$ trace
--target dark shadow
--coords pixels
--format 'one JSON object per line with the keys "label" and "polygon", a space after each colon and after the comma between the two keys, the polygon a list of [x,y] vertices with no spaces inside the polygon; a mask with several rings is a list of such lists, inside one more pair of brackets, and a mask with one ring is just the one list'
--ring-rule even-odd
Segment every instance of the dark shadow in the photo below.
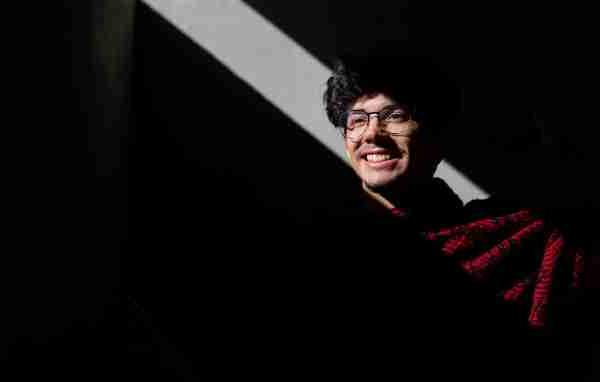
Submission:
{"label": "dark shadow", "polygon": [[[292,309],[291,301],[298,301],[302,288],[308,289],[307,296],[314,294],[313,282],[323,286],[325,272],[331,260],[321,261],[323,269],[316,262],[324,249],[322,240],[337,241],[342,217],[360,195],[357,180],[346,165],[247,85],[237,78],[204,50],[147,7],[140,5],[136,14],[134,92],[136,122],[129,154],[130,227],[125,262],[128,290],[161,332],[159,342],[162,350],[169,343],[194,364],[194,372],[202,374],[217,367],[235,375],[240,370],[226,366],[228,358],[251,368],[240,352],[248,353],[248,359],[256,360],[248,341],[259,341],[260,332],[287,322],[275,308]],[[152,345],[146,344],[139,353],[143,363],[145,351],[169,364],[170,355],[154,354]],[[270,331],[264,340],[272,343],[275,339]],[[301,280],[305,271],[307,280]]]}
{"label": "dark shadow", "polygon": [[[589,32],[594,23],[586,9],[567,5],[506,4],[491,10],[486,6],[468,4],[396,1],[366,8],[348,5],[345,1],[310,2],[294,5],[258,0],[244,1],[328,66],[337,52],[365,51],[380,41],[407,40],[428,50],[448,70],[462,89],[464,100],[462,113],[446,146],[446,159],[463,174],[493,196],[510,204],[541,208],[570,235],[591,243],[594,253],[599,246],[594,230],[600,190],[596,181],[596,139],[595,90],[598,86],[597,61],[592,52],[594,34]],[[564,28],[557,28],[554,20],[562,20]],[[306,28],[305,20],[310,20],[311,28]]]}
{"label": "dark shadow", "polygon": [[[191,380],[196,377],[257,375],[269,379],[293,378],[304,379],[317,375],[374,377],[384,374],[404,352],[403,373],[416,372],[423,376],[432,376],[431,360],[448,374],[479,380],[509,350],[516,365],[547,356],[543,351],[522,354],[531,351],[518,323],[513,325],[489,303],[488,291],[474,289],[442,259],[435,258],[409,227],[383,219],[372,219],[353,209],[360,195],[356,179],[347,166],[201,48],[149,8],[140,4],[136,12],[134,91],[135,126],[129,153],[129,196],[130,226],[124,260],[130,304],[130,362],[141,374],[150,376],[157,372]],[[504,381],[516,369],[509,367],[494,371],[494,377]],[[503,329],[491,333],[483,327],[495,319],[504,322]],[[464,353],[455,350],[456,342],[468,345]],[[464,358],[470,361],[467,373],[462,368]],[[519,375],[544,373],[530,369]]]}
{"label": "dark shadow", "polygon": [[[441,61],[459,82],[465,97],[464,112],[453,141],[448,144],[448,161],[489,193],[511,200],[548,208],[571,209],[597,208],[598,188],[592,178],[595,165],[594,133],[595,118],[583,96],[597,84],[591,49],[593,34],[585,33],[593,23],[586,15],[586,11],[575,7],[525,4],[513,5],[507,4],[494,9],[468,4],[397,1],[369,7],[352,6],[343,1],[310,2],[294,5],[258,0],[245,0],[248,4],[328,66],[336,53],[365,50],[381,41],[408,40],[424,47]],[[557,28],[551,20],[566,20],[565,16],[574,22],[567,28]],[[306,20],[310,20],[311,28],[306,28]]]}
{"label": "dark shadow", "polygon": [[[114,19],[94,12],[109,2],[60,3],[58,19],[37,11],[45,26],[27,42],[18,45],[17,91],[10,94],[24,104],[15,111],[21,124],[7,127],[25,133],[24,147],[17,156],[19,178],[6,184],[9,191],[16,185],[22,199],[7,199],[18,211],[8,224],[18,230],[16,250],[5,250],[6,298],[3,302],[3,337],[9,344],[0,356],[24,380],[30,374],[62,380],[128,379],[193,380],[199,376],[267,377],[275,380],[321,376],[377,379],[378,374],[416,372],[425,379],[438,370],[462,379],[489,380],[489,370],[505,382],[521,364],[538,366],[532,355],[548,365],[555,361],[519,342],[520,325],[507,325],[484,291],[476,291],[417,239],[411,227],[353,211],[359,193],[354,175],[332,154],[162,18],[140,3],[135,14],[134,121],[107,118],[105,107],[128,108],[128,99],[116,103],[102,60],[89,41],[108,38],[94,28]],[[585,170],[580,177],[594,173],[588,152],[593,145],[584,118],[562,129],[572,110],[596,109],[569,96],[565,107],[548,90],[558,82],[539,75],[531,87],[540,87],[542,117],[554,121],[549,130],[560,143],[559,158],[581,166],[559,165],[561,178],[545,197],[551,200],[560,192],[567,203],[583,204],[593,192],[572,168]],[[347,23],[330,46],[327,23],[342,23],[349,11],[322,13],[321,1],[312,14],[293,3],[289,9],[315,22],[294,37],[323,60],[338,44],[355,45],[344,36],[354,27]],[[499,173],[480,171],[507,167],[475,166],[467,148],[479,147],[479,138],[457,147],[451,159],[467,171],[494,191],[513,187]],[[477,162],[487,163],[487,147],[501,154],[504,143],[483,145]],[[490,333],[484,326],[498,319],[511,330]],[[374,18],[390,29],[398,20],[382,14]],[[527,66],[532,70],[550,55],[541,55]],[[280,3],[271,2],[273,19],[278,19]],[[480,114],[469,127],[479,133]],[[557,355],[577,353],[566,345]],[[569,89],[560,75],[559,89]],[[540,380],[544,370],[530,370]],[[478,84],[477,75],[464,83]],[[278,24],[285,29],[287,14]]]}
{"label": "dark shadow", "polygon": [[[123,332],[116,316],[120,290],[120,245],[126,229],[126,172],[121,164],[119,138],[126,136],[127,119],[115,118],[110,125],[106,120],[116,115],[111,108],[127,108],[127,100],[114,101],[115,92],[129,85],[109,82],[94,43],[108,42],[104,35],[95,33],[112,24],[127,25],[125,16],[110,14],[107,24],[101,25],[103,2],[82,1],[54,4],[37,8],[30,27],[15,29],[15,67],[8,75],[17,83],[16,91],[7,90],[17,105],[6,107],[18,116],[18,130],[22,138],[6,140],[19,147],[9,166],[19,177],[3,181],[18,194],[7,198],[8,203],[16,208],[15,217],[5,217],[16,233],[5,233],[6,238],[15,240],[4,268],[3,283],[5,287],[0,354],[3,377],[11,375],[21,379],[52,376],[62,380],[81,379],[109,379],[120,357],[119,346]],[[117,54],[122,46],[109,43],[115,67],[129,63]],[[117,11],[127,7],[126,1],[110,2]]]}

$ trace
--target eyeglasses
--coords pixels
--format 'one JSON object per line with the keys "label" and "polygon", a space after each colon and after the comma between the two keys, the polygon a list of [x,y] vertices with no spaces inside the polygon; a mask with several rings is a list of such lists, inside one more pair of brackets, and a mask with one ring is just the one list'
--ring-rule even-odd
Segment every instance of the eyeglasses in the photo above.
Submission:
{"label": "eyeglasses", "polygon": [[414,131],[414,126],[405,122],[411,121],[411,114],[406,107],[398,105],[390,105],[377,112],[368,113],[361,110],[351,110],[343,113],[340,120],[340,124],[345,137],[355,142],[359,141],[362,136],[367,129],[369,125],[371,115],[376,115],[380,126],[390,135],[395,136],[410,136]]}

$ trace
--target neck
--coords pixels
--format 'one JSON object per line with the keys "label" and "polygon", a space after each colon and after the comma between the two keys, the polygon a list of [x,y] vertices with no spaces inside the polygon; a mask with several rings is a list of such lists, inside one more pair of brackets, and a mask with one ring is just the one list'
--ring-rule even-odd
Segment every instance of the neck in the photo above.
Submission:
{"label": "neck", "polygon": [[389,187],[378,189],[372,189],[363,182],[362,187],[366,194],[372,200],[380,207],[382,207],[388,210],[397,209],[405,209],[410,206],[412,197],[405,187]]}

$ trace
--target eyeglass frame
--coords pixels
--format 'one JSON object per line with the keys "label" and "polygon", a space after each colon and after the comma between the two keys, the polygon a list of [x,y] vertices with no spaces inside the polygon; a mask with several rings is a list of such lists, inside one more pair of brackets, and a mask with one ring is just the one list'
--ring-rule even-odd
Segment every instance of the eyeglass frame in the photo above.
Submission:
{"label": "eyeglass frame", "polygon": [[[364,130],[358,137],[354,139],[348,138],[346,131],[348,128],[347,123],[338,123],[340,129],[343,137],[357,143],[361,139],[368,128],[370,123],[370,118],[373,114],[377,115],[378,126],[384,126],[388,123],[381,119],[381,113],[390,109],[391,109],[389,116],[398,109],[402,109],[408,116],[406,120],[399,123],[403,123],[413,120],[414,110],[403,104],[394,104],[383,107],[379,112],[367,112],[363,110],[349,110],[341,114],[339,121],[347,120],[352,113],[366,115],[367,119]],[[392,133],[385,129],[384,127],[383,131],[392,136],[411,136],[415,133],[407,134]]]}

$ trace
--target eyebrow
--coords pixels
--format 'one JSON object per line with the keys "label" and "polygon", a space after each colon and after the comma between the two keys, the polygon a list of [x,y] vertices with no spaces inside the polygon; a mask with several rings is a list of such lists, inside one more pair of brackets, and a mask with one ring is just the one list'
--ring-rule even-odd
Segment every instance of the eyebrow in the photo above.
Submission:
{"label": "eyebrow", "polygon": [[[405,111],[408,109],[404,106],[400,104],[396,103],[393,104],[390,104],[385,106],[378,111],[379,112],[391,108],[401,108]],[[362,112],[367,113],[364,109],[351,109],[350,112]]]}

